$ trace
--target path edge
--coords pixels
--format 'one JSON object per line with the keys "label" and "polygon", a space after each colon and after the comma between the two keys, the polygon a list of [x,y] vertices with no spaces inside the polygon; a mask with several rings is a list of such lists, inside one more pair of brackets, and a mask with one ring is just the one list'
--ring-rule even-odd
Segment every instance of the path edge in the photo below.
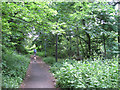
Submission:
{"label": "path edge", "polygon": [[28,78],[31,71],[32,63],[31,65],[32,61],[31,59],[33,58],[30,56],[30,62],[27,69],[25,76],[22,82],[23,83],[21,83],[19,88],[24,88],[24,83],[26,78]]}

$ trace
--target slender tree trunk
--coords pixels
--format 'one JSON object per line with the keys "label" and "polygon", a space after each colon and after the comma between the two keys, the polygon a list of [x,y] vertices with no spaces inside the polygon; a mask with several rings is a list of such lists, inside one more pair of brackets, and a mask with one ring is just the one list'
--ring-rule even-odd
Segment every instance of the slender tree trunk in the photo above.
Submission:
{"label": "slender tree trunk", "polygon": [[57,61],[57,57],[58,59],[57,52],[58,47],[57,49],[58,43],[58,35],[56,33],[56,63]]}
{"label": "slender tree trunk", "polygon": [[77,56],[79,56],[79,40],[78,42],[79,37],[77,35]]}
{"label": "slender tree trunk", "polygon": [[[120,26],[119,24],[118,31],[118,36],[119,34],[118,39],[118,45],[119,57],[120,59]],[[120,24],[120,19],[119,22]]]}
{"label": "slender tree trunk", "polygon": [[[119,15],[118,20],[118,48],[119,54],[118,58],[120,58],[120,12],[117,14]],[[118,8],[120,11],[120,4],[118,4]]]}
{"label": "slender tree trunk", "polygon": [[69,51],[70,53],[69,48],[69,40],[67,38],[67,49],[69,58],[70,60],[70,54]]}
{"label": "slender tree trunk", "polygon": [[86,34],[88,38],[88,48],[89,52],[88,57],[89,58],[91,54],[91,43],[90,36],[86,31]]}
{"label": "slender tree trunk", "polygon": [[71,59],[71,52],[72,54],[71,49],[71,43],[72,45],[71,40],[71,32],[70,34],[70,50],[69,55],[69,59]]}
{"label": "slender tree trunk", "polygon": [[[79,40],[78,33],[77,36],[77,56],[79,56],[79,43],[78,38]],[[77,26],[77,30],[78,32],[78,28]]]}
{"label": "slender tree trunk", "polygon": [[104,54],[106,57],[106,48],[105,37],[104,32],[103,34],[103,40],[104,50]]}
{"label": "slender tree trunk", "polygon": [[[118,65],[120,65],[120,13],[119,11],[118,13],[119,17],[118,18]],[[120,75],[120,66],[118,66],[118,73],[119,71],[118,75]],[[120,11],[120,2],[118,5],[118,10]],[[118,87],[120,87],[120,81],[118,81]],[[120,76],[118,77],[119,79],[120,77]]]}

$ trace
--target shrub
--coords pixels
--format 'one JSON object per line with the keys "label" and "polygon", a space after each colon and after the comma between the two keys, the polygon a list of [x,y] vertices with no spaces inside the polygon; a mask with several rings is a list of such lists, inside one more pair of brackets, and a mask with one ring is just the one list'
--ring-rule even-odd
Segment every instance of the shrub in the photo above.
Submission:
{"label": "shrub", "polygon": [[51,71],[54,75],[57,80],[57,87],[66,88],[88,88],[92,87],[97,88],[114,88],[118,87],[118,83],[117,85],[118,79],[118,63],[116,58],[115,58],[111,60],[106,60],[102,61],[102,60],[98,58],[99,59],[91,60],[87,61],[87,60],[82,62],[82,61],[69,60],[65,60],[65,61],[60,63],[56,63],[51,67]]}
{"label": "shrub", "polygon": [[44,57],[43,60],[45,63],[50,65],[50,66],[63,62],[65,60],[63,59],[59,59],[59,57],[56,64],[56,62],[55,57],[47,56],[49,57]]}
{"label": "shrub", "polygon": [[54,57],[49,57],[51,56],[47,57],[44,57],[43,60],[45,63],[51,65],[55,63],[56,62]]}
{"label": "shrub", "polygon": [[37,52],[36,55],[41,57],[45,57],[45,52]]}
{"label": "shrub", "polygon": [[25,76],[28,66],[30,62],[30,59],[28,57],[21,55],[18,54],[14,52],[15,53],[6,53],[8,52],[2,54],[2,67],[3,71],[1,72],[3,72],[2,77],[3,77],[2,82],[3,83],[2,86],[4,88],[18,88],[22,81]]}

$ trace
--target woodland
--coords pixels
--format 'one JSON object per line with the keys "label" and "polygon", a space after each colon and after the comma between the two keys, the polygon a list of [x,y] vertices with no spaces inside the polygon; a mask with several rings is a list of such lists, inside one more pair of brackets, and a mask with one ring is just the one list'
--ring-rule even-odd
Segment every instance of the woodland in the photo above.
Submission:
{"label": "woodland", "polygon": [[37,50],[37,56],[42,57],[43,61],[50,65],[50,72],[52,72],[57,81],[56,87],[65,88],[118,88],[119,86],[118,58],[120,56],[119,54],[120,46],[117,44],[120,43],[120,36],[119,23],[120,17],[118,14],[118,10],[115,9],[115,5],[120,3],[110,2],[54,2],[47,2],[2,2],[2,44],[0,44],[2,56],[2,88],[18,88],[22,81],[25,76],[26,71],[30,62],[30,55],[34,55],[33,50],[35,47]]}

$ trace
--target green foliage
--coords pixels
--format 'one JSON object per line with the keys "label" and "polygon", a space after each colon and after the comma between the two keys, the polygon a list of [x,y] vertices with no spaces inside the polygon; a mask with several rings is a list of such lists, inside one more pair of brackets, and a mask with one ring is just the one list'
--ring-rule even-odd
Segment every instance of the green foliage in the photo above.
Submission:
{"label": "green foliage", "polygon": [[45,52],[37,52],[36,55],[40,57],[45,57]]}
{"label": "green foliage", "polygon": [[2,55],[2,71],[3,69],[2,74],[2,78],[3,76],[2,81],[2,87],[5,88],[19,88],[20,85],[25,77],[26,72],[29,64],[30,63],[30,59],[28,57],[21,55],[18,54],[14,52],[14,53],[9,50],[8,51],[7,53],[3,52]]}
{"label": "green foliage", "polygon": [[50,65],[54,64],[56,62],[54,57],[47,56],[49,57],[44,57],[43,60],[44,62]]}
{"label": "green foliage", "polygon": [[[95,2],[91,3],[85,2],[33,2],[15,2],[17,3],[11,2],[2,2],[2,35],[3,39],[2,42],[6,47],[13,48],[20,53],[27,54],[29,50],[26,50],[25,46],[26,47],[31,47],[35,44],[39,52],[40,51],[45,51],[45,46],[46,48],[47,56],[54,56],[55,54],[55,41],[56,39],[55,34],[58,34],[58,57],[60,58],[64,58],[68,57],[68,55],[72,57],[74,53],[76,56],[76,52],[81,52],[81,55],[85,57],[95,56],[96,55],[101,55],[99,54],[104,53],[108,56],[107,57],[111,55],[116,55],[114,54],[117,50],[117,22],[115,12],[116,14],[114,7],[106,2]],[[32,53],[31,50],[30,53]],[[105,43],[104,41],[105,38]]]}
{"label": "green foliage", "polygon": [[66,88],[117,88],[118,86],[118,62],[117,58],[110,59],[106,60],[102,60],[99,58],[97,59],[92,60],[92,59],[88,61],[88,60],[82,62],[82,61],[69,60],[65,60],[65,61],[60,63],[56,63],[51,67],[51,71],[54,75],[57,80],[57,87]]}
{"label": "green foliage", "polygon": [[[25,67],[28,62],[24,57],[24,56],[16,54],[15,51],[24,54],[28,54],[28,52],[33,55],[32,45],[35,45],[37,50],[38,50],[37,55],[41,57],[45,57],[45,49],[46,51],[46,55],[51,57],[44,58],[45,62],[51,65],[55,62],[55,58],[51,56],[55,56],[56,37],[55,34],[58,34],[58,58],[66,58],[74,56],[83,56],[83,58],[87,58],[97,56],[104,56],[107,58],[111,58],[111,56],[117,55],[118,48],[118,44],[117,21],[116,19],[117,15],[115,15],[116,11],[115,11],[114,7],[107,2],[95,2],[91,3],[85,2],[2,2],[2,44],[4,45],[2,50],[4,55],[3,56],[3,68],[5,69],[3,78],[9,78],[6,76],[12,76],[7,80],[10,84],[13,82],[9,82],[9,80],[16,82],[11,77],[18,75],[17,72],[21,72],[17,69],[16,73],[14,73],[15,70],[11,71],[12,68],[18,68],[14,66],[20,65],[19,69],[20,68],[24,68],[20,63],[26,62]],[[99,81],[93,80],[98,78],[94,75],[99,75],[91,71],[95,69],[92,66],[104,71],[108,68],[111,71],[116,68],[111,69],[109,65],[105,65],[105,63],[99,61],[92,63],[92,61],[87,63],[74,61],[69,60],[62,63],[62,65],[60,61],[59,64],[54,67],[53,71],[56,72],[55,69],[59,71],[58,75],[68,75],[62,78],[58,76],[60,80],[59,84],[63,87],[68,86],[66,87],[91,87],[100,85],[102,87],[107,83],[109,82],[105,81],[105,84],[101,81],[101,82],[97,79]],[[74,73],[73,76],[78,79],[75,81],[73,80],[74,78],[65,73],[67,71],[66,68],[72,71],[68,73],[70,74]],[[65,67],[63,74],[61,70],[63,69],[59,70],[60,67]],[[89,75],[91,82],[87,82],[88,79],[86,75]],[[111,86],[111,80],[104,78],[110,82],[107,87]],[[100,65],[98,63],[100,63],[105,67],[101,69]],[[107,76],[100,73],[103,77]],[[90,73],[93,73],[93,79]],[[66,84],[62,86],[61,82]],[[96,81],[97,85],[92,81]],[[85,67],[90,68],[92,69],[86,69]],[[80,76],[85,77],[81,79]],[[104,61],[108,64],[107,60]],[[66,78],[65,82],[63,78]],[[84,71],[85,68],[86,74]],[[86,81],[83,79],[86,78]],[[14,63],[17,65],[13,65]],[[79,80],[82,82],[78,82]],[[74,83],[71,85],[70,83]],[[117,85],[113,85],[113,87],[115,86]],[[86,71],[89,70],[90,72]],[[68,79],[73,78],[70,80]],[[15,84],[18,85],[18,83]],[[77,83],[79,84],[73,84]]]}
{"label": "green foliage", "polygon": [[43,61],[51,66],[54,65],[56,63],[56,64],[57,64],[64,61],[64,59],[62,59],[58,58],[58,62],[57,63],[56,62],[55,59],[55,57],[47,56],[49,57],[45,57],[44,56]]}

